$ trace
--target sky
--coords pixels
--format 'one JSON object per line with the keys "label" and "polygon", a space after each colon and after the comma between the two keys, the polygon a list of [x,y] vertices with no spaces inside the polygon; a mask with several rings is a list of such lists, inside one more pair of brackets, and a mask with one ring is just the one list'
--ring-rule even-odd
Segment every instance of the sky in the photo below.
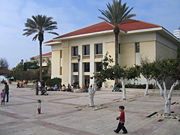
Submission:
{"label": "sky", "polygon": [[[102,21],[97,17],[101,15],[98,9],[106,9],[106,5],[108,2],[112,3],[112,0],[0,0],[0,58],[5,58],[9,64],[9,68],[15,67],[21,60],[28,61],[31,57],[39,55],[39,50],[38,41],[32,41],[32,36],[27,37],[22,35],[25,27],[24,24],[28,18],[32,18],[32,15],[36,15],[40,14],[53,17],[53,20],[58,23],[58,29],[54,31],[60,34],[60,35],[69,32],[91,25]],[[176,29],[180,28],[180,0],[122,0],[123,4],[125,1],[129,7],[133,7],[132,13],[136,14],[136,17],[132,17],[135,19],[144,21],[163,26],[171,32]],[[50,40],[56,36],[50,35],[46,33],[45,36],[45,41]],[[43,46],[43,53],[51,51],[51,48],[47,46]]]}

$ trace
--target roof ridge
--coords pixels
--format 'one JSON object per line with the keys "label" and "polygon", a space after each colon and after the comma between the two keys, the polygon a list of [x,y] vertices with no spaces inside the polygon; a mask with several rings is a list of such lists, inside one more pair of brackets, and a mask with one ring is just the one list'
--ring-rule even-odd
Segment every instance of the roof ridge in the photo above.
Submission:
{"label": "roof ridge", "polygon": [[[48,55],[46,54],[52,55],[52,54],[51,50],[50,52],[44,53],[43,52],[42,57],[44,55]],[[37,55],[30,58],[38,57],[41,55]]]}
{"label": "roof ridge", "polygon": [[52,40],[47,40],[49,41],[43,42],[46,43],[53,42],[54,37]]}
{"label": "roof ridge", "polygon": [[[81,35],[89,33],[99,32],[101,31],[112,30],[114,29],[114,25],[109,22],[104,21],[100,21],[102,22],[99,22],[95,24],[81,28],[82,29],[77,29],[73,31],[63,34],[54,38],[53,39],[53,40],[65,37],[69,37],[77,35]],[[151,23],[138,20],[134,19],[126,19],[128,20],[121,22],[123,23],[119,23],[119,26],[120,30],[125,31],[129,31],[141,29],[146,29],[151,28],[162,27],[162,26],[155,24]],[[50,41],[48,42],[52,42],[54,41]],[[46,41],[45,43],[47,43]]]}
{"label": "roof ridge", "polygon": [[106,21],[101,21],[101,22],[88,26],[84,27],[80,29],[75,30],[71,32],[69,32],[54,38],[52,39],[56,39],[62,36],[67,35],[71,33],[75,32],[88,28],[99,24],[104,22]]}
{"label": "roof ridge", "polygon": [[163,26],[161,26],[156,24],[143,21],[137,20],[135,21],[142,22],[148,24],[155,25],[161,27]]}

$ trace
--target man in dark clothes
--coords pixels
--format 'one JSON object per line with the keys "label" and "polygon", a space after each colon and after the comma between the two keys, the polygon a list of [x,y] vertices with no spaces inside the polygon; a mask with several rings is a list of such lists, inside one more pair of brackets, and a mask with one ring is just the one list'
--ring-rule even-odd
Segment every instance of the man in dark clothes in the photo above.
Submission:
{"label": "man in dark clothes", "polygon": [[38,81],[37,79],[35,83],[36,95],[40,94],[39,93],[39,90]]}
{"label": "man in dark clothes", "polygon": [[5,96],[6,102],[9,102],[9,86],[6,81],[5,83],[4,81],[5,87],[4,88],[5,92]]}

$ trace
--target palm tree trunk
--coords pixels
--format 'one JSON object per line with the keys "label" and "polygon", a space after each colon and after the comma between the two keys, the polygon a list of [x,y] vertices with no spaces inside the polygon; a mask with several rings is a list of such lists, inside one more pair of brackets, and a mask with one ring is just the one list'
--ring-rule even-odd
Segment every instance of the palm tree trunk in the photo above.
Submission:
{"label": "palm tree trunk", "polygon": [[119,41],[118,43],[119,39],[119,27],[115,27],[114,29],[115,39],[115,65],[118,65],[119,62],[118,61],[119,45]]}
{"label": "palm tree trunk", "polygon": [[[115,39],[115,65],[118,65],[119,61],[118,63],[118,56],[119,48],[118,50],[119,46],[118,43],[119,45],[118,41],[119,37],[119,28],[117,25],[114,29]],[[118,79],[115,79],[115,83],[117,84],[118,83]]]}
{"label": "palm tree trunk", "polygon": [[42,80],[42,41],[39,41],[39,46],[40,58],[40,78],[39,78],[41,82]]}

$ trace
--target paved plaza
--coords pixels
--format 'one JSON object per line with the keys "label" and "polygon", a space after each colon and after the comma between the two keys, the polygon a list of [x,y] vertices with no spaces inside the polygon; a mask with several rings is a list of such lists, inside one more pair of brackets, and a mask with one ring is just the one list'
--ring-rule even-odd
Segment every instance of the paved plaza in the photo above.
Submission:
{"label": "paved plaza", "polygon": [[[16,88],[15,85],[10,85],[10,102],[4,106],[0,106],[0,135],[116,135],[113,131],[116,127],[119,121],[116,121],[116,117],[119,115],[118,108],[119,105],[125,105],[126,109],[126,126],[130,135],[180,135],[180,123],[177,118],[164,119],[160,116],[155,115],[148,119],[146,116],[155,112],[161,113],[164,106],[164,102],[159,95],[158,90],[151,90],[149,96],[145,97],[143,95],[143,90],[128,89],[127,92],[128,99],[125,101],[121,101],[121,92],[112,92],[109,90],[96,91],[95,100],[96,107],[92,108],[88,106],[88,93],[74,93],[55,91],[47,92],[50,94],[47,96],[35,96],[35,91],[31,88]],[[173,94],[172,104],[174,102],[172,106],[172,111],[179,115],[180,113],[180,91],[175,91]],[[38,98],[42,100],[42,114],[38,115],[37,112],[37,102]],[[0,84],[0,90],[4,87]]]}

